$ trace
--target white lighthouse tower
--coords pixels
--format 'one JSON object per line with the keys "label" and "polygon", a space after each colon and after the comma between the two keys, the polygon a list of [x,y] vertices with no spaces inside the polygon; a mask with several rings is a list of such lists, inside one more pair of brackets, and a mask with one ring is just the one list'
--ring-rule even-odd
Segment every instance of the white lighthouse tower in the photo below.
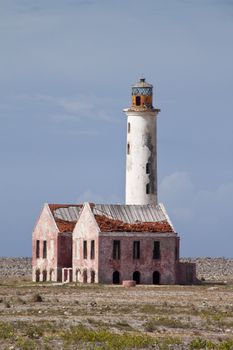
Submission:
{"label": "white lighthouse tower", "polygon": [[156,123],[157,115],[160,110],[153,107],[153,86],[147,83],[144,78],[141,78],[139,82],[132,86],[132,102],[131,107],[123,110],[127,116],[127,128],[126,173],[126,204],[134,204],[138,205],[157,204],[157,152],[156,129]]}

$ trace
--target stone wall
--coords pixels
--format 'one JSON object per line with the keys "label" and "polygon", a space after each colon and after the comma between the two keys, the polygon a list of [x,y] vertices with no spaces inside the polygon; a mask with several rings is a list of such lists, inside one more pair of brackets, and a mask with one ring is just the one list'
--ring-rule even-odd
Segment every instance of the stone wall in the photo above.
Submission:
{"label": "stone wall", "polygon": [[196,268],[197,278],[199,279],[203,279],[207,281],[227,281],[232,280],[233,282],[233,259],[228,259],[223,257],[213,258],[207,257],[205,258],[183,258],[182,257],[181,262],[189,262],[194,263],[196,264]]}
{"label": "stone wall", "polygon": [[0,258],[0,279],[4,278],[15,277],[31,278],[32,272],[32,259],[30,258]]}
{"label": "stone wall", "polygon": [[[210,258],[182,258],[180,262],[187,262],[196,263],[197,272],[197,276],[199,279],[203,278],[207,281],[213,280],[214,281],[225,281],[233,280],[233,259],[219,258]],[[16,277],[31,278],[31,258],[0,258],[0,279],[5,278],[12,277]]]}

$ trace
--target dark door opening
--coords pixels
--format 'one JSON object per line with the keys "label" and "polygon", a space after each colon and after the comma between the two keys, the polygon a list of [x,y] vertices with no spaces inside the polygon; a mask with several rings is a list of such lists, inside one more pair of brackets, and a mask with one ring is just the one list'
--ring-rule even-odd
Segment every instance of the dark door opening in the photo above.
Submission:
{"label": "dark door opening", "polygon": [[158,271],[154,271],[153,274],[153,284],[158,284],[156,285],[160,284],[160,273]]}
{"label": "dark door opening", "polygon": [[115,284],[119,284],[120,282],[120,273],[118,271],[114,271],[113,274],[112,279],[112,283]]}
{"label": "dark door opening", "polygon": [[133,274],[133,280],[137,283],[135,284],[140,284],[140,272],[139,271],[135,271]]}
{"label": "dark door opening", "polygon": [[87,283],[87,270],[83,270],[83,283]]}
{"label": "dark door opening", "polygon": [[95,283],[95,271],[91,271],[91,283]]}
{"label": "dark door opening", "polygon": [[38,268],[36,271],[36,282],[39,282],[40,280],[40,271]]}

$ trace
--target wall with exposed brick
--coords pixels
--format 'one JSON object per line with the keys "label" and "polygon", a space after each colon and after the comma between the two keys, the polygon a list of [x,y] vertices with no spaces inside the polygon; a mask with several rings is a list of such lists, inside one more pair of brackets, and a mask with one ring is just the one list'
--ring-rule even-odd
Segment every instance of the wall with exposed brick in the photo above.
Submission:
{"label": "wall with exposed brick", "polygon": [[72,267],[72,233],[59,233],[58,238],[58,267]]}
{"label": "wall with exposed brick", "polygon": [[180,284],[193,284],[197,283],[196,272],[196,265],[195,263],[183,262],[179,262],[177,265],[177,283]]}
{"label": "wall with exposed brick", "polygon": [[[176,247],[179,243],[179,240],[175,233],[162,234],[158,233],[116,232],[110,232],[106,233],[100,233],[99,240],[99,281],[102,283],[112,283],[112,276],[114,271],[120,271],[120,283],[124,280],[132,280],[134,271],[140,271],[140,283],[151,284],[153,283],[153,272],[157,270],[160,274],[160,284],[176,284]],[[113,260],[113,240],[121,240],[121,255],[119,260]],[[140,259],[133,259],[133,241],[137,240],[140,240]],[[160,259],[153,259],[153,249],[154,241],[160,241]]]}

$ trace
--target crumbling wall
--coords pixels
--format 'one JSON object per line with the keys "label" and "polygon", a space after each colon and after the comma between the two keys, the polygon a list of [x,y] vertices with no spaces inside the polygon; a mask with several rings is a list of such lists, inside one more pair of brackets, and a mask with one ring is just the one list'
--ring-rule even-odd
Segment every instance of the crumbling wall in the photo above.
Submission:
{"label": "crumbling wall", "polygon": [[177,265],[177,283],[180,284],[193,284],[197,283],[196,270],[196,265],[195,263],[183,262],[179,262]]}
{"label": "crumbling wall", "polygon": [[[57,268],[58,261],[57,256],[57,252],[58,240],[57,242],[58,229],[50,211],[46,204],[43,209],[33,232],[32,241],[32,277],[33,281],[56,281],[58,273]],[[43,257],[43,247],[45,241],[46,243],[46,257]],[[39,253],[37,258],[37,241],[39,241]]]}
{"label": "crumbling wall", "polygon": [[[73,282],[95,283],[99,282],[98,274],[99,260],[99,241],[98,237],[99,229],[89,204],[87,203],[84,207],[81,213],[78,221],[73,232],[73,271]],[[94,243],[94,258],[91,254],[91,248],[92,240]],[[86,259],[84,256],[84,240],[86,243]]]}
{"label": "crumbling wall", "polygon": [[[138,271],[140,274],[140,283],[147,284],[153,284],[153,273],[158,272],[160,276],[159,284],[176,284],[176,252],[177,238],[176,234],[172,233],[120,232],[101,232],[99,235],[99,281],[102,283],[112,283],[114,270],[120,272],[120,283],[124,280],[132,280],[134,271]],[[113,240],[120,240],[121,249],[121,253],[120,259],[113,259]],[[133,241],[140,241],[140,259],[133,259]],[[154,241],[160,241],[160,259],[153,259],[153,249]]]}

